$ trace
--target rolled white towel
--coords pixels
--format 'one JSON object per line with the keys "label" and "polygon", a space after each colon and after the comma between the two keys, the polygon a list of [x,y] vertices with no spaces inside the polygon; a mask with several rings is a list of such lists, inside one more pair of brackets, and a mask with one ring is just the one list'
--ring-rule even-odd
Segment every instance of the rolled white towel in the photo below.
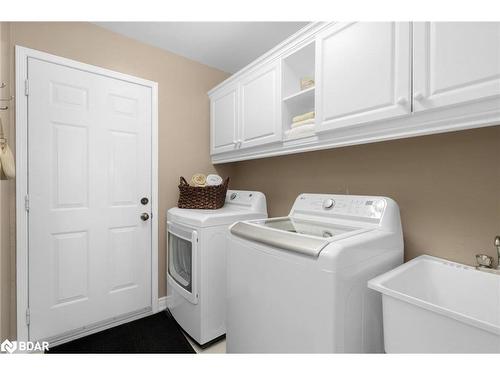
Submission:
{"label": "rolled white towel", "polygon": [[209,174],[206,179],[206,182],[207,186],[217,186],[222,184],[223,180],[219,175],[213,174]]}

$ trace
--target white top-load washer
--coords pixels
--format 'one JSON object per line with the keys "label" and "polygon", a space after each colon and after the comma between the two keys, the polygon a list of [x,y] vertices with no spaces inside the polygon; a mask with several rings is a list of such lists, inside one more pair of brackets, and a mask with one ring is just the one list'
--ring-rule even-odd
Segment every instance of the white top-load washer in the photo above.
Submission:
{"label": "white top-load washer", "polygon": [[168,293],[167,305],[172,315],[179,324],[196,342],[202,346],[206,345],[225,334],[226,262],[226,250],[228,229],[231,224],[239,220],[261,219],[267,217],[267,209],[265,196],[261,192],[228,190],[224,207],[216,210],[170,208],[167,213],[168,269],[167,273]]}
{"label": "white top-load washer", "polygon": [[288,217],[237,222],[230,227],[227,269],[228,274],[226,336],[228,353],[293,353],[319,352],[326,353],[359,352],[383,352],[382,306],[379,294],[367,288],[367,281],[403,263],[403,239],[398,206],[393,200],[384,197],[312,194],[300,194],[296,200]]}

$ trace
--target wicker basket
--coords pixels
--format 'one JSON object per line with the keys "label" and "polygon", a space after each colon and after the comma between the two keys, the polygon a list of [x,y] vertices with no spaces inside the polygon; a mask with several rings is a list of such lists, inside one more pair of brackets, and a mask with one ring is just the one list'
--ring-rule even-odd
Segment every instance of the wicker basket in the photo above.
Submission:
{"label": "wicker basket", "polygon": [[226,178],[222,184],[215,186],[195,187],[188,184],[184,177],[180,177],[178,208],[197,209],[218,209],[224,206],[226,194],[228,188],[229,178]]}

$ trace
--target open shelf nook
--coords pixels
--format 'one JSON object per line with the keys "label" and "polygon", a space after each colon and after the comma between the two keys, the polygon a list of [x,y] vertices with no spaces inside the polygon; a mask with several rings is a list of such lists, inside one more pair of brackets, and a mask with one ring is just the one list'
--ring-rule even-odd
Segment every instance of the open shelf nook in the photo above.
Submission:
{"label": "open shelf nook", "polygon": [[311,42],[284,58],[282,62],[283,79],[282,94],[282,116],[284,135],[284,139],[294,139],[308,137],[314,135],[314,117],[307,120],[308,124],[300,126],[292,127],[293,119],[296,116],[315,111],[315,43]]}

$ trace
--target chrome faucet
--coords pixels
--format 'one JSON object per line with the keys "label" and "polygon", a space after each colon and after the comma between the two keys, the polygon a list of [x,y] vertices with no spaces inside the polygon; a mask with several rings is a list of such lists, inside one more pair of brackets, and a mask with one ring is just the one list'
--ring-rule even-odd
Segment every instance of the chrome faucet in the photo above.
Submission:
{"label": "chrome faucet", "polygon": [[477,264],[476,268],[479,269],[493,269],[493,265],[492,267],[493,261],[493,257],[489,256],[485,254],[476,254],[476,260]]}
{"label": "chrome faucet", "polygon": [[489,256],[485,254],[476,254],[476,260],[477,264],[476,269],[486,272],[493,273],[500,275],[500,235],[497,235],[494,240],[494,245],[497,250],[497,264],[496,268],[493,268],[493,257]]}
{"label": "chrome faucet", "polygon": [[496,246],[497,252],[497,265],[496,269],[499,270],[500,270],[500,237],[498,234],[495,238],[494,243],[495,248]]}

